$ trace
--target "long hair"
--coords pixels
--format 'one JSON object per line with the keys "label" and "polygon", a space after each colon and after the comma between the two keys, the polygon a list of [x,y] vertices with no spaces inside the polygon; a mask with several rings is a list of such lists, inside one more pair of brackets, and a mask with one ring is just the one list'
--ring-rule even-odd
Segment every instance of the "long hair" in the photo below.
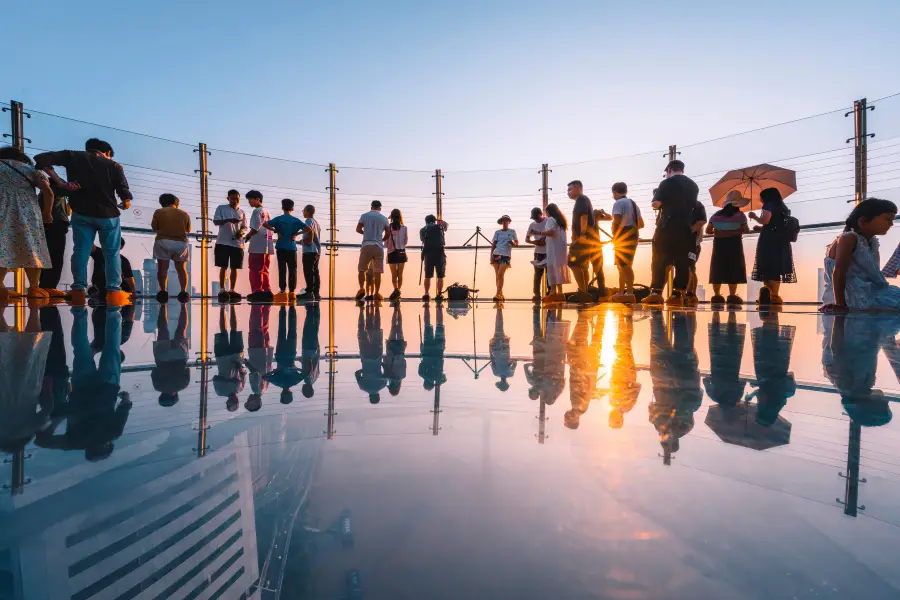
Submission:
{"label": "long hair", "polygon": [[867,198],[854,207],[845,222],[845,232],[854,231],[859,233],[859,220],[863,218],[870,220],[882,214],[889,213],[897,214],[897,205],[888,200],[876,198]]}
{"label": "long hair", "polygon": [[779,191],[775,188],[766,188],[760,192],[760,201],[764,204],[775,204],[781,207],[784,211],[789,212]]}
{"label": "long hair", "polygon": [[548,215],[555,220],[561,230],[567,230],[568,224],[565,217],[558,207],[555,203],[552,203],[547,206],[546,210]]}
{"label": "long hair", "polygon": [[395,208],[391,212],[389,216],[390,223],[393,230],[399,230],[403,225],[403,221],[402,214],[400,210]]}

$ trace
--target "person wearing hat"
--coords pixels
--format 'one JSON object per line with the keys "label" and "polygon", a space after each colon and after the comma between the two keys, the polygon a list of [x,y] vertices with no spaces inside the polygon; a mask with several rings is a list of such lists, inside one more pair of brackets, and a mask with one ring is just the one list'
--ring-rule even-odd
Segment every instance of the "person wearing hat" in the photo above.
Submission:
{"label": "person wearing hat", "polygon": [[511,255],[512,247],[518,246],[518,239],[515,230],[510,229],[511,218],[507,215],[503,215],[497,222],[502,228],[495,232],[492,240],[491,251],[491,262],[494,268],[496,277],[496,286],[497,290],[493,300],[498,302],[504,300],[503,291],[506,270],[511,266]]}
{"label": "person wearing hat", "polygon": [[544,293],[542,289],[544,275],[546,271],[546,240],[542,234],[546,221],[541,208],[536,207],[532,209],[530,217],[532,221],[529,225],[526,234],[526,243],[531,244],[535,247],[533,264],[534,268],[533,296],[532,301],[536,303],[540,302]]}
{"label": "person wearing hat", "polygon": [[[749,203],[749,199],[742,197],[741,191],[733,190],[726,196],[725,206],[712,215],[706,227],[706,233],[714,235],[709,280],[713,287],[714,295],[711,300],[712,305],[726,303],[740,306],[744,302],[737,294],[737,285],[747,283],[746,265],[742,241],[742,235],[750,232],[747,217],[740,209]],[[729,292],[727,299],[721,295],[721,288],[724,283],[728,286]]]}
{"label": "person wearing hat", "polygon": [[422,245],[422,257],[424,272],[424,287],[425,293],[422,298],[426,302],[430,300],[430,290],[431,280],[437,273],[436,301],[440,302],[443,298],[443,288],[446,266],[445,241],[444,234],[449,226],[444,220],[439,220],[432,214],[425,216],[425,226],[421,229],[419,234]]}

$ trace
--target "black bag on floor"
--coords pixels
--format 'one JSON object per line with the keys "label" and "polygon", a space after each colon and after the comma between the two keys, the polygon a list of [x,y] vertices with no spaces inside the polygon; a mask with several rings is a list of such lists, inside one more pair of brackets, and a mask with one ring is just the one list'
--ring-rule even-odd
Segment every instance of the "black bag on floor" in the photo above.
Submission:
{"label": "black bag on floor", "polygon": [[633,288],[636,301],[639,302],[650,295],[651,291],[649,287],[641,284],[634,284]]}
{"label": "black bag on floor", "polygon": [[470,300],[473,293],[478,291],[476,290],[471,290],[466,286],[455,283],[446,289],[448,301],[466,301]]}

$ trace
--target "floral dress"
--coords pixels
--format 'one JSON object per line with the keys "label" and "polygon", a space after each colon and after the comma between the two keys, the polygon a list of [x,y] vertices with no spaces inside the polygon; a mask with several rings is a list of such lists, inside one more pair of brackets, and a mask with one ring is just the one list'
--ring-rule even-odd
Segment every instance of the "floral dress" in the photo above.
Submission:
{"label": "floral dress", "polygon": [[51,262],[46,240],[39,199],[35,192],[36,184],[45,176],[27,164],[11,160],[0,160],[0,240],[0,267],[9,269],[18,268],[50,268]]}
{"label": "floral dress", "polygon": [[[846,304],[850,309],[867,310],[900,310],[900,288],[889,284],[880,269],[879,242],[875,237],[869,240],[857,233],[850,232],[858,238],[847,270],[844,295]],[[835,260],[827,255],[824,261],[825,273],[825,287],[823,298],[825,304],[834,304],[833,272],[835,267]]]}

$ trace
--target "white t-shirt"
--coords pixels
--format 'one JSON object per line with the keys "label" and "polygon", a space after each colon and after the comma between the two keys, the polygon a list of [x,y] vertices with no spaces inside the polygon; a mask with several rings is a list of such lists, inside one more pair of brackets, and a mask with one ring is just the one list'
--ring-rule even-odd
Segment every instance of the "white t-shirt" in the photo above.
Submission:
{"label": "white t-shirt", "polygon": [[496,245],[493,254],[495,255],[511,257],[511,250],[513,241],[518,241],[516,232],[512,229],[495,231],[493,238],[493,241]]}
{"label": "white t-shirt", "polygon": [[359,222],[363,225],[363,237],[362,246],[376,245],[381,248],[384,248],[383,236],[385,227],[389,227],[389,221],[387,217],[375,209],[361,215]]}
{"label": "white t-shirt", "polygon": [[405,249],[408,242],[408,231],[405,225],[398,230],[390,229],[390,236],[386,243],[386,249],[389,253],[395,250],[400,250]]}
{"label": "white t-shirt", "polygon": [[218,206],[214,214],[214,220],[240,219],[240,224],[230,223],[226,223],[220,226],[216,241],[216,244],[243,248],[243,240],[237,237],[241,227],[248,228],[248,220],[246,215],[242,209],[234,209],[228,204]]}
{"label": "white t-shirt", "polygon": [[275,254],[273,232],[261,226],[270,220],[270,216],[264,207],[258,207],[253,210],[249,223],[249,228],[258,231],[254,236],[250,238],[248,246],[249,253],[258,254]]}
{"label": "white t-shirt", "polygon": [[[547,221],[546,217],[541,223],[532,221],[529,225],[526,234],[526,238],[530,237],[536,241],[540,241],[545,239],[543,235],[540,235],[544,230]],[[535,254],[546,254],[545,246],[535,246]]]}
{"label": "white t-shirt", "polygon": [[612,215],[621,215],[621,227],[635,227],[637,223],[634,215],[641,216],[640,208],[630,199],[626,197],[623,197],[615,201],[612,210]]}

